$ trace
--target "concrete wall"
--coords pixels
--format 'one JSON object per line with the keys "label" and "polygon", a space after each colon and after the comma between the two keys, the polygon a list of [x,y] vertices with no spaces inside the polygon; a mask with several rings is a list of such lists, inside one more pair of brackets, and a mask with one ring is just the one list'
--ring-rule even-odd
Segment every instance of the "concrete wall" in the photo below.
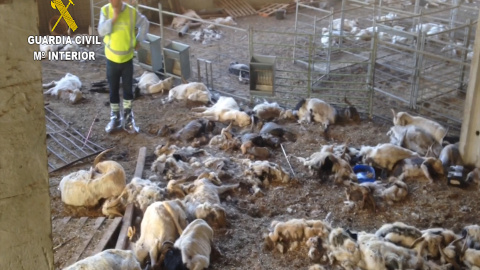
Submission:
{"label": "concrete wall", "polygon": [[31,0],[0,1],[0,35],[4,40],[0,42],[0,116],[0,244],[0,269],[53,269],[53,259],[51,229],[51,219],[46,149],[45,119],[41,81],[41,67],[40,62],[33,62],[33,51],[38,50],[38,46],[28,45],[26,36],[38,34],[37,21],[38,15],[36,3]]}

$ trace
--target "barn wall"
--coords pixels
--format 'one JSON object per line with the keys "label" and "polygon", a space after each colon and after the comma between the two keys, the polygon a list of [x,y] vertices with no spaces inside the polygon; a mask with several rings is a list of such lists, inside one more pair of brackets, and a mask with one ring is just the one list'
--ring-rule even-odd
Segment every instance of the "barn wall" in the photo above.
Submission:
{"label": "barn wall", "polygon": [[0,42],[0,90],[1,94],[0,103],[0,180],[1,187],[0,192],[0,269],[53,269],[53,254],[52,249],[50,204],[47,166],[44,103],[41,84],[41,66],[39,61],[33,62],[33,51],[38,50],[38,46],[28,45],[27,36],[38,34],[37,23],[37,6],[30,0],[0,1],[0,15],[1,21],[0,36],[9,38],[4,42]]}

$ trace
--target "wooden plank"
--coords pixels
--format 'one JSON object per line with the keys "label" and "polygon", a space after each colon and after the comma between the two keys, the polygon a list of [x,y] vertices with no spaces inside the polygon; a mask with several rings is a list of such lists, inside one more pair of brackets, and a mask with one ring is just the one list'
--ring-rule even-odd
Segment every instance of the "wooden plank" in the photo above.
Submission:
{"label": "wooden plank", "polygon": [[122,219],[122,217],[117,217],[112,220],[112,221],[108,226],[93,252],[93,254],[96,254],[104,250],[112,238],[115,232],[121,223]]}
{"label": "wooden plank", "polygon": [[138,177],[141,178],[142,176],[143,171],[145,163],[146,153],[146,147],[141,147],[139,150],[139,154],[137,160],[136,168],[134,173],[134,177]]}
{"label": "wooden plank", "polygon": [[248,3],[243,0],[219,0],[220,6],[224,9],[226,13],[235,18],[236,17],[240,17],[244,16],[253,15],[257,13],[253,7]]}
{"label": "wooden plank", "polygon": [[128,239],[127,235],[128,229],[131,226],[134,213],[134,205],[132,204],[128,204],[126,208],[125,214],[122,220],[122,224],[115,248],[116,249],[124,249],[127,247]]}
{"label": "wooden plank", "polygon": [[265,6],[258,10],[258,13],[260,16],[267,17],[271,15],[280,9],[285,9],[290,5],[288,4],[284,4],[274,3]]}
{"label": "wooden plank", "polygon": [[96,219],[94,227],[91,234],[85,238],[83,242],[79,245],[77,247],[74,254],[72,256],[67,262],[66,265],[71,265],[76,262],[78,261],[78,260],[85,250],[95,234],[95,233],[99,228],[105,219],[105,217],[100,217]]}

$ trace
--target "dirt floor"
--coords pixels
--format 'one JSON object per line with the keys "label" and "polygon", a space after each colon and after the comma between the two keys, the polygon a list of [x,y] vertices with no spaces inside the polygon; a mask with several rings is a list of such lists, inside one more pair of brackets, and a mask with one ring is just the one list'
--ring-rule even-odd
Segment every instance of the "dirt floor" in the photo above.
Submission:
{"label": "dirt floor", "polygon": [[[299,249],[282,254],[277,251],[268,251],[263,248],[263,234],[268,232],[270,223],[274,220],[285,221],[292,218],[325,219],[334,227],[341,227],[372,232],[384,224],[399,221],[424,229],[435,227],[443,227],[451,229],[458,233],[466,225],[480,223],[480,211],[478,207],[478,188],[460,189],[440,181],[430,184],[424,179],[408,179],[409,194],[405,201],[391,205],[379,202],[376,213],[370,207],[348,211],[342,210],[346,199],[344,189],[330,181],[321,181],[315,176],[311,176],[307,169],[295,159],[290,159],[296,178],[286,185],[273,184],[264,190],[264,196],[253,196],[249,185],[243,184],[242,173],[238,166],[229,170],[230,176],[222,179],[225,183],[242,183],[239,188],[222,197],[222,203],[226,210],[229,225],[225,228],[215,229],[215,243],[223,253],[222,257],[212,258],[210,269],[306,269],[314,263],[307,257],[307,249],[303,244]],[[84,99],[75,105],[45,95],[46,105],[81,133],[86,135],[93,121],[93,127],[89,139],[105,148],[115,147],[106,157],[120,163],[125,169],[128,181],[133,177],[139,149],[144,146],[148,149],[143,179],[154,175],[149,166],[155,158],[154,150],[157,145],[166,143],[167,139],[156,134],[165,124],[177,131],[194,118],[187,104],[180,102],[162,104],[163,95],[141,96],[134,101],[135,120],[141,131],[133,136],[123,131],[109,135],[103,130],[109,119],[108,94],[89,92],[91,83],[105,79],[105,60],[100,58],[93,62],[42,62],[43,83],[60,79],[67,72],[77,75],[81,80]],[[319,150],[322,145],[349,142],[349,146],[374,145],[388,141],[386,134],[392,123],[364,118],[360,124],[331,127],[327,137],[320,125],[301,125],[294,122],[284,123],[287,128],[297,133],[297,142],[285,142],[283,145],[288,156],[306,157]],[[87,160],[50,174],[52,218],[56,220],[68,216],[79,217],[83,216],[94,217],[101,216],[101,209],[81,209],[63,206],[57,186],[62,177],[80,169],[88,169],[94,159]],[[269,160],[282,166],[285,170],[291,171],[281,148],[272,149],[273,155]],[[203,146],[206,151],[216,156],[245,158],[239,150],[224,152],[214,148]],[[79,232],[61,230],[54,226],[53,231],[54,245],[58,245],[71,234]],[[278,23],[274,17],[266,18],[252,16],[247,19],[252,25]],[[64,261],[56,254],[55,269],[64,267]],[[218,133],[225,125],[217,123],[214,133]],[[247,129],[234,128],[234,132],[239,135]],[[135,66],[135,74],[140,75],[144,70]],[[179,146],[189,145],[178,141]]]}

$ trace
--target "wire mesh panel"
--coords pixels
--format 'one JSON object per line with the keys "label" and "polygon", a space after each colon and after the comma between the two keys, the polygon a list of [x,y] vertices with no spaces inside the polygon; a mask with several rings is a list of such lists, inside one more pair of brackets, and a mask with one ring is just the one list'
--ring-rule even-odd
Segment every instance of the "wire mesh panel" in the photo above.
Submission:
{"label": "wire mesh panel", "polygon": [[68,123],[53,111],[47,107],[45,107],[46,120],[47,142],[48,162],[49,172],[57,170],[72,164],[83,159],[98,154],[105,149],[89,140],[76,130],[71,127]]}

